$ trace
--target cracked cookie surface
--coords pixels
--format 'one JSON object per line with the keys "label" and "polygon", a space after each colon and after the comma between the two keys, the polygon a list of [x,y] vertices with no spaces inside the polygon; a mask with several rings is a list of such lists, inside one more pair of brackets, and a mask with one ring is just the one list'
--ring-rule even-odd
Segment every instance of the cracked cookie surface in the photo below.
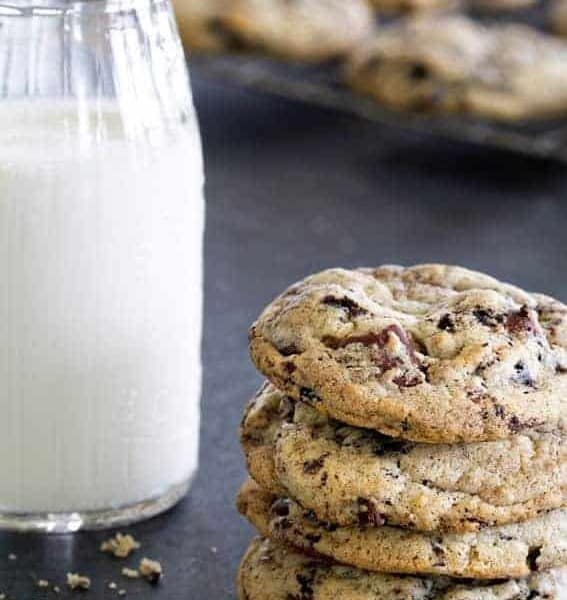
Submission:
{"label": "cracked cookie surface", "polygon": [[479,582],[460,582],[444,578],[399,576],[373,573],[350,567],[341,566],[320,558],[309,557],[271,541],[257,538],[250,545],[241,563],[238,576],[239,600],[284,600],[299,599],[320,600],[545,600],[564,600],[567,590],[567,576],[565,568],[534,575],[526,579],[487,583]]}
{"label": "cracked cookie surface", "polygon": [[564,437],[556,434],[517,435],[509,440],[455,445],[433,445],[399,441],[368,430],[347,426],[326,417],[303,403],[294,401],[268,383],[263,386],[247,406],[241,428],[241,442],[247,459],[248,471],[261,487],[275,494],[293,498],[304,508],[313,510],[318,519],[346,526],[359,524],[379,526],[389,524],[425,531],[476,531],[486,527],[531,519],[540,512],[565,505],[567,498],[567,444]]}
{"label": "cracked cookie surface", "polygon": [[237,502],[238,509],[257,529],[262,536],[271,538],[309,553],[316,553],[346,565],[383,573],[441,575],[459,578],[490,579],[519,578],[567,564],[567,510],[556,509],[524,523],[485,529],[479,532],[459,534],[442,534],[422,533],[388,526],[376,527],[342,527],[318,521],[312,511],[304,509],[291,499],[279,498],[263,490],[252,481],[248,481],[240,490]]}
{"label": "cracked cookie surface", "polygon": [[355,91],[371,97],[380,103],[399,110],[423,113],[463,113],[499,120],[510,121],[557,116],[567,114],[567,73],[564,67],[567,61],[567,43],[528,26],[513,24],[497,24],[486,26],[464,16],[419,16],[379,30],[368,43],[355,52],[346,75],[348,81]]}
{"label": "cracked cookie surface", "polygon": [[339,421],[408,440],[435,443],[475,442],[509,438],[525,431],[564,432],[567,395],[567,306],[542,294],[531,294],[475,271],[445,265],[420,265],[407,268],[395,266],[353,270],[333,269],[321,272],[293,285],[268,306],[250,330],[250,353],[258,369],[279,389]]}

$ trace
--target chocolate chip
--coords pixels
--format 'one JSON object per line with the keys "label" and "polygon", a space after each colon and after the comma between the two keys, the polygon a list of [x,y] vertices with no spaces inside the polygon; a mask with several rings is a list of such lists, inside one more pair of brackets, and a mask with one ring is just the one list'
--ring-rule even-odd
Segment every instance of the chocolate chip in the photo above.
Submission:
{"label": "chocolate chip", "polygon": [[437,325],[437,327],[441,330],[447,331],[451,333],[455,332],[455,324],[452,318],[449,314],[444,314],[446,315],[442,316]]}
{"label": "chocolate chip", "polygon": [[288,362],[283,363],[283,367],[285,371],[289,374],[292,374],[296,369],[296,367],[294,363],[290,361],[286,361]]}
{"label": "chocolate chip", "polygon": [[358,522],[361,527],[369,526],[373,527],[378,526],[382,526],[386,524],[386,518],[377,511],[374,501],[363,498],[357,498],[358,510]]}
{"label": "chocolate chip", "polygon": [[313,584],[315,575],[314,571],[309,573],[301,573],[297,574],[296,579],[298,584],[300,588],[299,593],[300,593],[299,597],[295,596],[292,600],[312,600],[314,595],[313,588]]}
{"label": "chocolate chip", "polygon": [[328,454],[324,454],[316,459],[310,460],[303,463],[303,473],[313,475],[318,473],[322,469],[325,460]]}
{"label": "chocolate chip", "polygon": [[522,424],[518,417],[514,415],[510,418],[508,422],[508,426],[511,432],[513,433],[517,433],[523,429],[523,425]]}
{"label": "chocolate chip", "polygon": [[527,563],[531,571],[538,571],[539,569],[538,560],[541,554],[542,546],[537,546],[529,549],[527,557]]}
{"label": "chocolate chip", "polygon": [[430,77],[431,74],[428,66],[423,63],[415,63],[411,68],[409,74],[410,79],[414,81],[422,81]]}
{"label": "chocolate chip", "polygon": [[320,399],[311,388],[302,387],[300,390],[300,399],[304,402],[308,404],[314,404],[320,402]]}
{"label": "chocolate chip", "polygon": [[526,365],[521,360],[514,365],[514,370],[515,372],[513,378],[512,378],[514,382],[531,387],[535,387],[535,382],[530,373]]}
{"label": "chocolate chip", "polygon": [[432,549],[435,555],[436,559],[434,566],[438,566],[440,567],[445,565],[445,550],[441,544],[440,540],[437,542],[433,542]]}
{"label": "chocolate chip", "polygon": [[401,375],[394,378],[393,382],[400,387],[408,388],[410,387],[414,387],[422,383],[422,375],[415,373],[416,374],[405,373]]}
{"label": "chocolate chip", "polygon": [[503,406],[499,404],[495,403],[494,406],[494,410],[495,416],[499,417],[500,418],[504,418],[505,416],[505,410]]}
{"label": "chocolate chip", "polygon": [[491,311],[481,308],[476,308],[472,313],[476,320],[483,325],[489,327],[494,327],[504,321],[504,315],[500,314],[495,314]]}
{"label": "chocolate chip", "polygon": [[404,454],[408,454],[411,444],[406,441],[397,440],[386,438],[382,440],[377,440],[373,449],[373,453],[377,456],[382,456],[388,453]]}
{"label": "chocolate chip", "polygon": [[214,17],[207,22],[207,30],[213,35],[221,40],[224,47],[228,50],[232,50],[237,52],[245,50],[247,47],[243,40],[237,36],[235,32],[228,28],[222,20]]}
{"label": "chocolate chip", "polygon": [[506,328],[511,334],[530,333],[534,333],[536,329],[535,323],[533,321],[527,306],[523,306],[520,310],[509,314],[506,320]]}
{"label": "chocolate chip", "polygon": [[360,306],[357,302],[346,296],[340,298],[330,295],[323,297],[322,303],[326,305],[345,310],[351,318],[354,318],[368,313],[368,311]]}
{"label": "chocolate chip", "polygon": [[291,344],[286,346],[278,348],[280,354],[286,357],[289,356],[294,355],[299,353],[299,349],[293,344]]}
{"label": "chocolate chip", "polygon": [[315,534],[309,533],[304,535],[305,539],[312,544],[317,544],[321,539],[321,535],[319,534]]}
{"label": "chocolate chip", "polygon": [[271,507],[271,510],[274,515],[280,517],[285,517],[289,516],[290,512],[290,505],[288,500],[280,498],[273,503]]}

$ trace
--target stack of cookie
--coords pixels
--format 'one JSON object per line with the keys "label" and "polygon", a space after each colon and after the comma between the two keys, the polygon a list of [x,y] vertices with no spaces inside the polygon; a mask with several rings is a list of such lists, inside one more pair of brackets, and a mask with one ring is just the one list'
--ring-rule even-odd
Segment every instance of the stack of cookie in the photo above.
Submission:
{"label": "stack of cookie", "polygon": [[408,268],[390,266],[373,269],[323,271],[289,288],[265,310],[251,330],[251,355],[257,367],[269,380],[247,406],[242,425],[241,438],[251,479],[241,488],[237,505],[262,536],[253,541],[241,564],[238,586],[241,600],[491,600],[567,599],[567,445],[565,441],[567,389],[567,306],[549,297],[525,292],[485,275],[457,267],[424,265]]}

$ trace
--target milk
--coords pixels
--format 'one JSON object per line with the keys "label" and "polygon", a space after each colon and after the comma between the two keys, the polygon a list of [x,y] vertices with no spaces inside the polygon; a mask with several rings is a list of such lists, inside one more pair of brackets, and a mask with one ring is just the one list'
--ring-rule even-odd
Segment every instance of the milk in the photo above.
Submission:
{"label": "milk", "polygon": [[121,507],[162,495],[173,486],[188,483],[196,469],[198,457],[202,291],[202,236],[204,224],[203,173],[198,129],[194,120],[166,134],[148,131],[134,139],[112,105],[72,112],[65,104],[0,103],[0,513],[93,511]]}

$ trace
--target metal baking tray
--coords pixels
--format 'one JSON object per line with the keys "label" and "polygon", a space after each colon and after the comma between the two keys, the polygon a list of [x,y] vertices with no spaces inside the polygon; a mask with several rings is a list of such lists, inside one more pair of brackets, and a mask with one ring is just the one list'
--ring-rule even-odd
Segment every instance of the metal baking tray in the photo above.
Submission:
{"label": "metal baking tray", "polygon": [[[464,116],[447,116],[415,115],[397,112],[383,107],[372,100],[355,94],[341,83],[340,68],[335,65],[316,66],[287,63],[262,57],[237,55],[211,56],[193,55],[191,59],[192,68],[202,77],[211,77],[282,97],[334,109],[372,121],[409,131],[440,136],[451,139],[473,143],[481,146],[497,148],[530,156],[557,160],[567,163],[567,119],[543,120],[510,124]],[[524,14],[523,18],[514,19],[540,26],[544,21],[541,8]]]}

